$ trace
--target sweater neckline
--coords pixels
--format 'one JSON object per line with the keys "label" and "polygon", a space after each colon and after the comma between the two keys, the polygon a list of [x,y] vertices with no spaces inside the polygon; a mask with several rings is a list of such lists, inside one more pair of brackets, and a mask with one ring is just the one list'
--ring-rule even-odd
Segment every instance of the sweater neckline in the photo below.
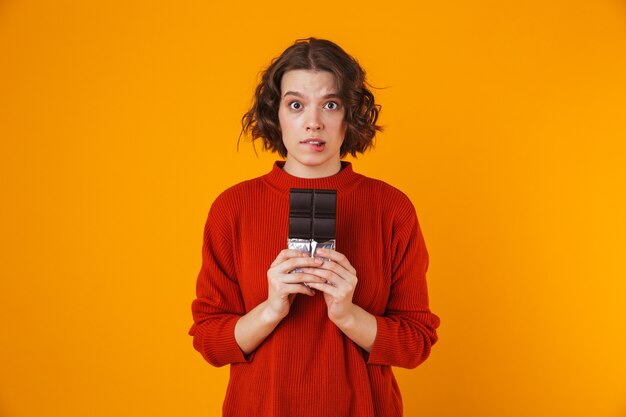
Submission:
{"label": "sweater neckline", "polygon": [[341,161],[341,170],[337,173],[331,176],[319,178],[303,178],[294,176],[286,172],[283,168],[285,161],[275,161],[272,170],[267,174],[262,177],[265,182],[280,192],[289,192],[290,188],[301,188],[332,189],[344,192],[358,183],[364,177],[358,174],[353,171],[351,162]]}

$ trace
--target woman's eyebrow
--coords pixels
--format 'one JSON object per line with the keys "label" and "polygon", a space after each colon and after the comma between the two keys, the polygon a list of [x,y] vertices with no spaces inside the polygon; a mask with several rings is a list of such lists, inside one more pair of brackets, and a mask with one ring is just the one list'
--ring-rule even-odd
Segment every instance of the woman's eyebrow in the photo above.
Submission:
{"label": "woman's eyebrow", "polygon": [[283,94],[283,97],[286,97],[288,95],[292,95],[298,97],[303,97],[303,95],[301,93],[293,91],[288,91]]}
{"label": "woman's eyebrow", "polygon": [[[283,98],[287,96],[287,95],[291,95],[302,98],[304,97],[304,95],[296,91],[288,91],[283,94]],[[339,98],[339,95],[336,93],[331,93],[327,94],[322,97],[323,99],[332,98]]]}

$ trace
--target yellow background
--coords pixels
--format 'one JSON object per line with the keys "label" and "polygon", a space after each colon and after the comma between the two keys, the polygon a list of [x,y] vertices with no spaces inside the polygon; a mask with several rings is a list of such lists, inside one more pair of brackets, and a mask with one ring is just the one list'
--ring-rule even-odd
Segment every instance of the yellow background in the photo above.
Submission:
{"label": "yellow background", "polygon": [[1,144],[0,417],[53,416],[219,416],[229,371],[206,365],[186,335],[199,267],[202,229],[211,201],[227,186],[268,171],[275,156],[261,153],[258,158],[247,141],[236,151],[240,117],[248,107],[259,70],[297,38],[313,35],[334,40],[360,60],[376,90],[386,131],[378,137],[376,150],[355,160],[355,171],[383,179],[408,193],[417,208],[431,256],[429,283],[433,311],[441,316],[440,340],[427,363],[413,371],[397,370],[407,416],[562,416],[626,417],[626,145],[626,7],[624,2],[604,0],[400,2],[280,2],[0,1],[0,134]]}

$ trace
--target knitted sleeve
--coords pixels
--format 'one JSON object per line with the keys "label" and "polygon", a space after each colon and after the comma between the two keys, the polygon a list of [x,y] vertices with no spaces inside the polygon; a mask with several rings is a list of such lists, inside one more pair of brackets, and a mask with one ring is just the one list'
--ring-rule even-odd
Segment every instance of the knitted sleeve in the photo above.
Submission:
{"label": "knitted sleeve", "polygon": [[235,324],[240,317],[245,314],[244,304],[237,279],[232,244],[232,236],[231,221],[228,214],[233,212],[221,195],[213,204],[209,213],[204,230],[202,250],[202,265],[197,278],[196,291],[197,298],[192,302],[192,313],[194,322],[189,332],[193,337],[193,345],[210,364],[218,367],[232,363],[248,361],[252,359],[252,354],[246,357],[237,344],[234,335]]}
{"label": "knitted sleeve", "polygon": [[392,273],[390,294],[384,316],[376,316],[378,328],[376,339],[368,357],[368,364],[395,366],[406,368],[414,368],[427,359],[430,353],[431,347],[437,340],[436,330],[440,323],[439,317],[430,312],[427,288],[426,275],[429,259],[423,236],[412,203],[406,198],[404,204],[400,204],[399,217],[394,221],[391,251],[392,257]]}

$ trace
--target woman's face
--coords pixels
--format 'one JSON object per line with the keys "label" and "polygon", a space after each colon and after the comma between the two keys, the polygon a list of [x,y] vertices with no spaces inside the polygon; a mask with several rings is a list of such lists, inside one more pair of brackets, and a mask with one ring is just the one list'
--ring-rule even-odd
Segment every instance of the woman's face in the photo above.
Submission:
{"label": "woman's face", "polygon": [[278,116],[282,134],[282,140],[287,150],[287,157],[283,169],[290,174],[299,177],[325,177],[336,173],[341,169],[340,150],[346,132],[345,111],[343,104],[339,98],[334,75],[328,71],[292,70],[283,74],[281,85],[281,98]]}

